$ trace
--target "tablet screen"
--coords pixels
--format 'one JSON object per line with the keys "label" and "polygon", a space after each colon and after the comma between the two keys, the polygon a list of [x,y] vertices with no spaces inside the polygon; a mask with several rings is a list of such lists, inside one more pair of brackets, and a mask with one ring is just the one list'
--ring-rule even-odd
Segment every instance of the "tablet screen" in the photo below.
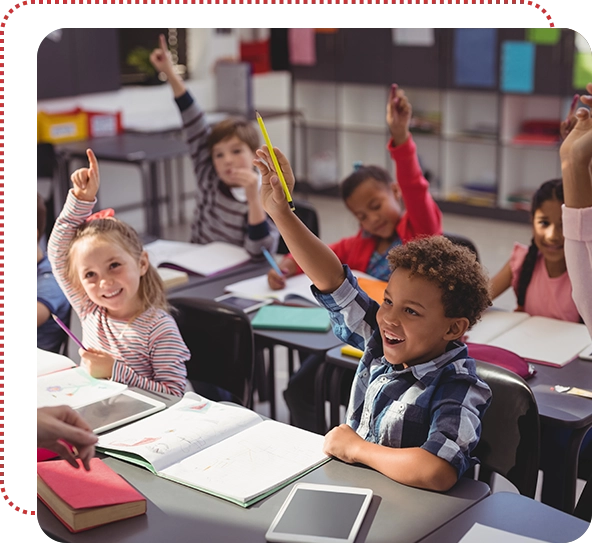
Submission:
{"label": "tablet screen", "polygon": [[165,404],[158,401],[143,397],[130,391],[127,391],[119,395],[75,409],[85,420],[89,425],[93,431],[99,433],[138,419],[165,408]]}
{"label": "tablet screen", "polygon": [[[346,542],[354,540],[367,508],[371,499],[371,492],[366,489],[351,489],[340,487],[327,487],[323,485],[302,485],[294,490],[294,494],[287,498],[287,506],[281,510],[267,535],[269,541],[308,541],[312,542],[337,541]],[[306,488],[316,486],[319,488]]]}

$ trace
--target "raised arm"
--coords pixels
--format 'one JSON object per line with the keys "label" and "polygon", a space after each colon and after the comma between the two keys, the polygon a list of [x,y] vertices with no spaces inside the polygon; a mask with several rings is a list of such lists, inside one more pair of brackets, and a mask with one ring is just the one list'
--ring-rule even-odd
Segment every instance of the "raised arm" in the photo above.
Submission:
{"label": "raised arm", "polygon": [[171,85],[175,99],[186,93],[186,88],[182,79],[175,71],[165,37],[162,33],[159,36],[159,48],[154,49],[150,56],[150,61],[156,70],[165,74],[170,85]]}
{"label": "raised arm", "polygon": [[[253,161],[261,172],[262,176],[261,198],[265,209],[278,228],[288,248],[296,261],[318,289],[325,293],[335,291],[345,280],[342,264],[332,250],[311,232],[289,208],[283,189],[275,171],[267,146],[264,146],[256,152],[258,158]],[[294,176],[288,160],[279,149],[274,148],[275,153],[289,189],[292,193],[294,186]]]}

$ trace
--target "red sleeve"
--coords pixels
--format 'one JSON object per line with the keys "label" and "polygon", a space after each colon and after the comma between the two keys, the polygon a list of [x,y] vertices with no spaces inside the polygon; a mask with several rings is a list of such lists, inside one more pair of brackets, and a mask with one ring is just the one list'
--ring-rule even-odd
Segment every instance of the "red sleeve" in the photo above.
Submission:
{"label": "red sleeve", "polygon": [[423,175],[417,156],[415,143],[410,135],[406,142],[398,146],[394,146],[392,139],[388,142],[387,147],[396,166],[397,176],[397,181],[401,189],[402,195],[406,210],[397,227],[399,235],[404,243],[418,236],[425,235],[435,235],[442,234],[442,219],[440,210],[429,192],[429,184]]}

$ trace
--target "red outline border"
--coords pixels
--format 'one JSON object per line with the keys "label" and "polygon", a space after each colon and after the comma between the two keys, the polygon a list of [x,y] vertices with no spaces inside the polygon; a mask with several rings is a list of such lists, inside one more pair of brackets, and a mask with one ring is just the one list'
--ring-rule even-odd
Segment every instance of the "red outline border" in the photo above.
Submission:
{"label": "red outline border", "polygon": [[[94,0],[53,0],[37,0],[26,0],[10,8],[0,24],[0,155],[0,463],[0,494],[10,507],[14,507],[15,512],[20,512],[21,508],[15,505],[9,498],[4,487],[4,360],[4,93],[4,30],[6,22],[13,13],[22,6],[38,4],[81,4],[94,5],[141,4],[145,5],[168,4],[266,4],[347,4],[391,4],[458,5],[480,4],[497,5],[524,5],[533,6],[543,14],[549,22],[551,28],[555,27],[550,15],[539,4],[529,0],[397,0],[378,0],[374,2],[361,0],[310,0],[234,0]],[[23,509],[21,514],[34,516],[36,512]]]}

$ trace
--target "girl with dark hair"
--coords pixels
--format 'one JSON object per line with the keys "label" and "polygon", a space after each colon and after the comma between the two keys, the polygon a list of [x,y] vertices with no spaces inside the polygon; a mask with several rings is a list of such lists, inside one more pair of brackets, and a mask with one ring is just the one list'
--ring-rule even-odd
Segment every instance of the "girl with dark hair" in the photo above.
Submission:
{"label": "girl with dark hair", "polygon": [[564,251],[564,239],[562,225],[563,184],[561,179],[553,179],[542,184],[533,196],[531,210],[533,229],[533,237],[529,247],[516,243],[509,261],[505,265],[491,281],[491,295],[493,300],[512,286],[517,296],[517,311],[524,311],[530,315],[547,317],[574,322],[580,322],[580,316],[571,296],[572,288],[567,269]]}

